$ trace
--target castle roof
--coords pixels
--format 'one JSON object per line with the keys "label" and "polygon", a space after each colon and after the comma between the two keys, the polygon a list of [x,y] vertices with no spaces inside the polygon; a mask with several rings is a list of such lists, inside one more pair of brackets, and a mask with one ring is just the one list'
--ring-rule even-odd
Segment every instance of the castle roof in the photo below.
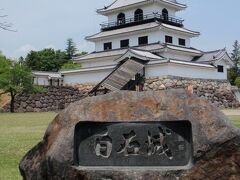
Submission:
{"label": "castle roof", "polygon": [[157,55],[154,54],[149,51],[132,48],[129,48],[126,52],[125,54],[124,54],[119,58],[113,61],[119,62],[127,58],[136,57],[134,58],[140,59],[145,61],[156,60],[162,60],[166,59],[161,56]]}
{"label": "castle roof", "polygon": [[135,33],[139,31],[146,31],[153,30],[157,28],[166,29],[171,31],[177,31],[180,33],[182,33],[191,37],[199,36],[200,34],[199,32],[193,31],[190,30],[183,27],[178,27],[171,25],[163,23],[157,22],[153,22],[149,23],[143,24],[140,25],[123,28],[118,29],[109,31],[103,31],[94,35],[86,37],[86,40],[93,41],[104,38],[108,38],[112,36],[127,34],[129,35],[131,33]]}
{"label": "castle roof", "polygon": [[155,28],[159,27],[159,23],[155,22],[150,23],[144,24],[143,24],[135,26],[128,27],[114,30],[110,31],[104,31],[91,36],[86,37],[86,40],[93,41],[96,39],[102,38],[109,37],[116,35],[128,34],[132,32],[134,33],[138,31],[143,31],[143,30],[145,31]]}
{"label": "castle roof", "polygon": [[225,48],[223,49],[212,51],[204,52],[202,56],[196,57],[193,59],[193,61],[198,62],[210,64],[215,64],[224,59],[229,65],[233,65],[232,59],[229,56]]}
{"label": "castle roof", "polygon": [[[130,48],[134,50],[147,51],[152,53],[157,52],[155,53],[160,53],[166,49],[172,50],[175,51],[180,51],[186,53],[190,53],[194,56],[195,56],[199,57],[203,55],[203,52],[200,50],[192,48],[177,46],[176,45],[164,44],[157,42],[159,43],[154,43],[143,46],[132,47]],[[98,52],[93,52],[89,54],[83,56],[77,57],[74,58],[74,61],[77,62],[87,61],[101,58],[105,58],[110,57],[114,59],[120,58],[123,55],[129,50],[127,49],[115,49],[111,50]]]}
{"label": "castle roof", "polygon": [[100,14],[104,14],[103,15],[117,10],[121,10],[129,7],[133,7],[146,4],[148,3],[152,3],[156,2],[164,4],[170,6],[174,7],[177,10],[181,10],[186,8],[187,6],[183,4],[176,2],[176,0],[115,0],[113,3],[108,6],[107,6],[102,9],[99,9],[96,11]]}

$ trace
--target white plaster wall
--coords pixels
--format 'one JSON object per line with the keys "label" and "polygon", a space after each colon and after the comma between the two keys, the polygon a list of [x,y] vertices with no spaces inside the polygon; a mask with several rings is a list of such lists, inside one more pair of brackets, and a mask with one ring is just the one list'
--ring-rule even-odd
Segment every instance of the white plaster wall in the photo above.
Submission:
{"label": "white plaster wall", "polygon": [[190,38],[189,37],[182,34],[178,32],[177,31],[173,32],[166,30],[161,30],[160,35],[160,40],[161,42],[165,42],[165,38],[166,34],[168,36],[172,36],[173,38],[173,43],[171,44],[175,45],[179,45],[179,38],[185,39],[186,41],[186,47],[190,47],[191,46],[190,42]]}
{"label": "white plaster wall", "polygon": [[164,76],[168,75],[168,65],[167,63],[165,64],[151,65],[147,65],[145,69],[145,74],[146,78],[151,77],[155,77]]}
{"label": "white plaster wall", "polygon": [[122,40],[129,39],[129,45],[130,47],[134,46],[138,46],[138,37],[147,36],[148,36],[148,43],[154,43],[159,41],[159,32],[157,31],[153,31],[155,32],[148,32],[150,33],[145,32],[139,33],[135,32],[137,33],[133,35],[129,35],[123,34],[125,35],[116,35],[115,37],[109,38],[105,40],[99,41],[95,43],[96,51],[103,51],[104,49],[104,43],[111,42],[112,42],[112,49],[119,49],[120,47],[120,41]]}
{"label": "white plaster wall", "polygon": [[[217,72],[217,68],[209,68],[196,66],[192,66],[176,64],[166,64],[168,63],[161,64],[147,65],[146,68],[146,77],[152,77],[167,76],[167,75],[191,78],[209,79],[226,80],[227,78],[227,74],[226,65],[223,61],[220,65],[224,65],[224,73],[221,73]],[[83,72],[64,74],[64,85],[72,85],[84,83],[98,83],[108,76],[112,71],[114,69],[107,69],[105,70],[95,71]],[[46,84],[41,84],[44,85],[48,85]]]}
{"label": "white plaster wall", "polygon": [[84,68],[93,67],[100,66],[113,65],[117,63],[114,62],[115,58],[110,58],[106,59],[102,60],[104,59],[96,59],[96,60],[94,59],[89,61],[81,62],[81,67]]}
{"label": "white plaster wall", "polygon": [[64,80],[63,84],[66,85],[72,85],[84,83],[98,83],[108,76],[112,71],[114,69],[107,69],[109,70],[95,71],[83,72],[64,74]]}
{"label": "white plaster wall", "polygon": [[217,65],[221,65],[224,66],[224,72],[219,74],[221,74],[221,75],[227,79],[227,75],[228,65],[224,62],[226,61],[221,60],[223,61],[221,61],[218,63],[217,64]]}
{"label": "white plaster wall", "polygon": [[165,43],[165,36],[168,35],[173,37],[173,45],[178,45],[178,39],[181,38],[186,40],[186,47],[190,47],[190,38],[181,34],[176,32],[174,33],[165,30],[159,29],[161,30],[157,30],[149,32],[143,32],[141,33],[137,32],[133,35],[125,35],[127,34],[121,35],[116,35],[109,38],[105,38],[104,40],[97,41],[95,44],[95,51],[99,52],[104,50],[104,43],[111,42],[112,42],[112,49],[119,49],[120,47],[120,41],[125,39],[129,39],[130,47],[134,46],[138,46],[138,37],[144,36],[148,36],[148,42],[149,44],[158,42]]}
{"label": "white plaster wall", "polygon": [[108,22],[113,22],[117,21],[117,17],[119,13],[124,13],[126,18],[130,18],[134,17],[134,12],[139,8],[143,10],[144,15],[147,14],[149,14],[155,12],[160,12],[160,14],[165,7],[168,10],[169,14],[169,16],[175,16],[176,12],[177,11],[172,8],[166,6],[162,6],[158,3],[153,3],[155,4],[143,5],[145,6],[140,6],[137,8],[133,8],[122,11],[118,11],[108,15]]}
{"label": "white plaster wall", "polygon": [[49,84],[48,77],[34,77],[34,84],[37,85],[44,86],[48,86]]}
{"label": "white plaster wall", "polygon": [[155,66],[150,65],[146,67],[146,77],[150,77],[165,76],[169,75],[182,77],[191,78],[210,79],[215,79],[226,80],[227,78],[226,74],[224,73],[219,73],[216,68],[204,68],[196,66],[197,67],[191,66],[180,65],[174,64],[160,64],[158,65],[153,65]]}

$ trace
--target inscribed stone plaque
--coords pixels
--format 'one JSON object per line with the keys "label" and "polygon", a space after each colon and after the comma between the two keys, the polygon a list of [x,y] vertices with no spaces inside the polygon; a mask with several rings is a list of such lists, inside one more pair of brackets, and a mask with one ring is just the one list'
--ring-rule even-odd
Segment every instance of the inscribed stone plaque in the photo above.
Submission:
{"label": "inscribed stone plaque", "polygon": [[75,128],[74,151],[74,157],[76,165],[82,167],[144,167],[182,169],[189,168],[192,162],[193,151],[192,144],[192,129],[189,121],[174,121],[169,122],[133,122],[111,123],[85,122],[80,122]]}

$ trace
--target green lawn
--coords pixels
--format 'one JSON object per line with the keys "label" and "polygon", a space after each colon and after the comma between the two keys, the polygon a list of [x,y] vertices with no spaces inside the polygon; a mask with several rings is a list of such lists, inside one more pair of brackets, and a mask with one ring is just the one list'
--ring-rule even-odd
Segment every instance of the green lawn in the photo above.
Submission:
{"label": "green lawn", "polygon": [[[15,180],[22,179],[18,171],[18,165],[21,159],[26,153],[29,150],[40,141],[47,127],[50,122],[54,117],[57,114],[52,112],[50,113],[31,113],[21,114],[23,113],[17,114],[0,114],[0,180]],[[229,116],[231,120],[236,126],[240,128],[240,116]]]}
{"label": "green lawn", "polygon": [[240,128],[240,116],[234,115],[233,116],[229,116],[230,121],[231,120],[233,124],[239,128]]}
{"label": "green lawn", "polygon": [[16,114],[5,114],[1,113],[0,116],[0,180],[14,180],[21,179],[18,170],[18,165],[21,159],[24,155],[29,150],[36,144],[40,141],[48,125],[53,118],[57,114],[53,113],[38,113]]}

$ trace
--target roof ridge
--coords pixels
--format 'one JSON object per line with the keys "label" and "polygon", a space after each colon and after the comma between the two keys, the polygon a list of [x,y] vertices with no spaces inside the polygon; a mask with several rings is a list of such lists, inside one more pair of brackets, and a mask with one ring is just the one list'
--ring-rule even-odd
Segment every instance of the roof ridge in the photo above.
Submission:
{"label": "roof ridge", "polygon": [[226,51],[226,48],[222,48],[224,49],[220,49],[209,51],[203,51],[203,53],[211,53],[223,51]]}
{"label": "roof ridge", "polygon": [[[102,13],[116,9],[125,8],[123,7],[131,6],[136,4],[145,3],[153,2],[153,3],[157,0],[135,0],[135,1],[133,0],[129,3],[125,3],[130,0],[115,0],[114,2],[109,5],[104,7],[105,8],[98,9],[97,12],[101,14]],[[169,0],[158,0],[158,2],[168,3],[168,4],[179,7],[180,8],[186,8],[187,6],[188,5],[184,4],[177,2],[178,1],[173,2]],[[111,7],[113,6],[117,3],[121,5],[119,5],[115,7]],[[124,3],[120,4],[122,3],[120,2],[126,2]]]}
{"label": "roof ridge", "polygon": [[36,71],[34,70],[31,72],[36,73],[46,73],[59,74],[59,70],[58,72],[50,71]]}

